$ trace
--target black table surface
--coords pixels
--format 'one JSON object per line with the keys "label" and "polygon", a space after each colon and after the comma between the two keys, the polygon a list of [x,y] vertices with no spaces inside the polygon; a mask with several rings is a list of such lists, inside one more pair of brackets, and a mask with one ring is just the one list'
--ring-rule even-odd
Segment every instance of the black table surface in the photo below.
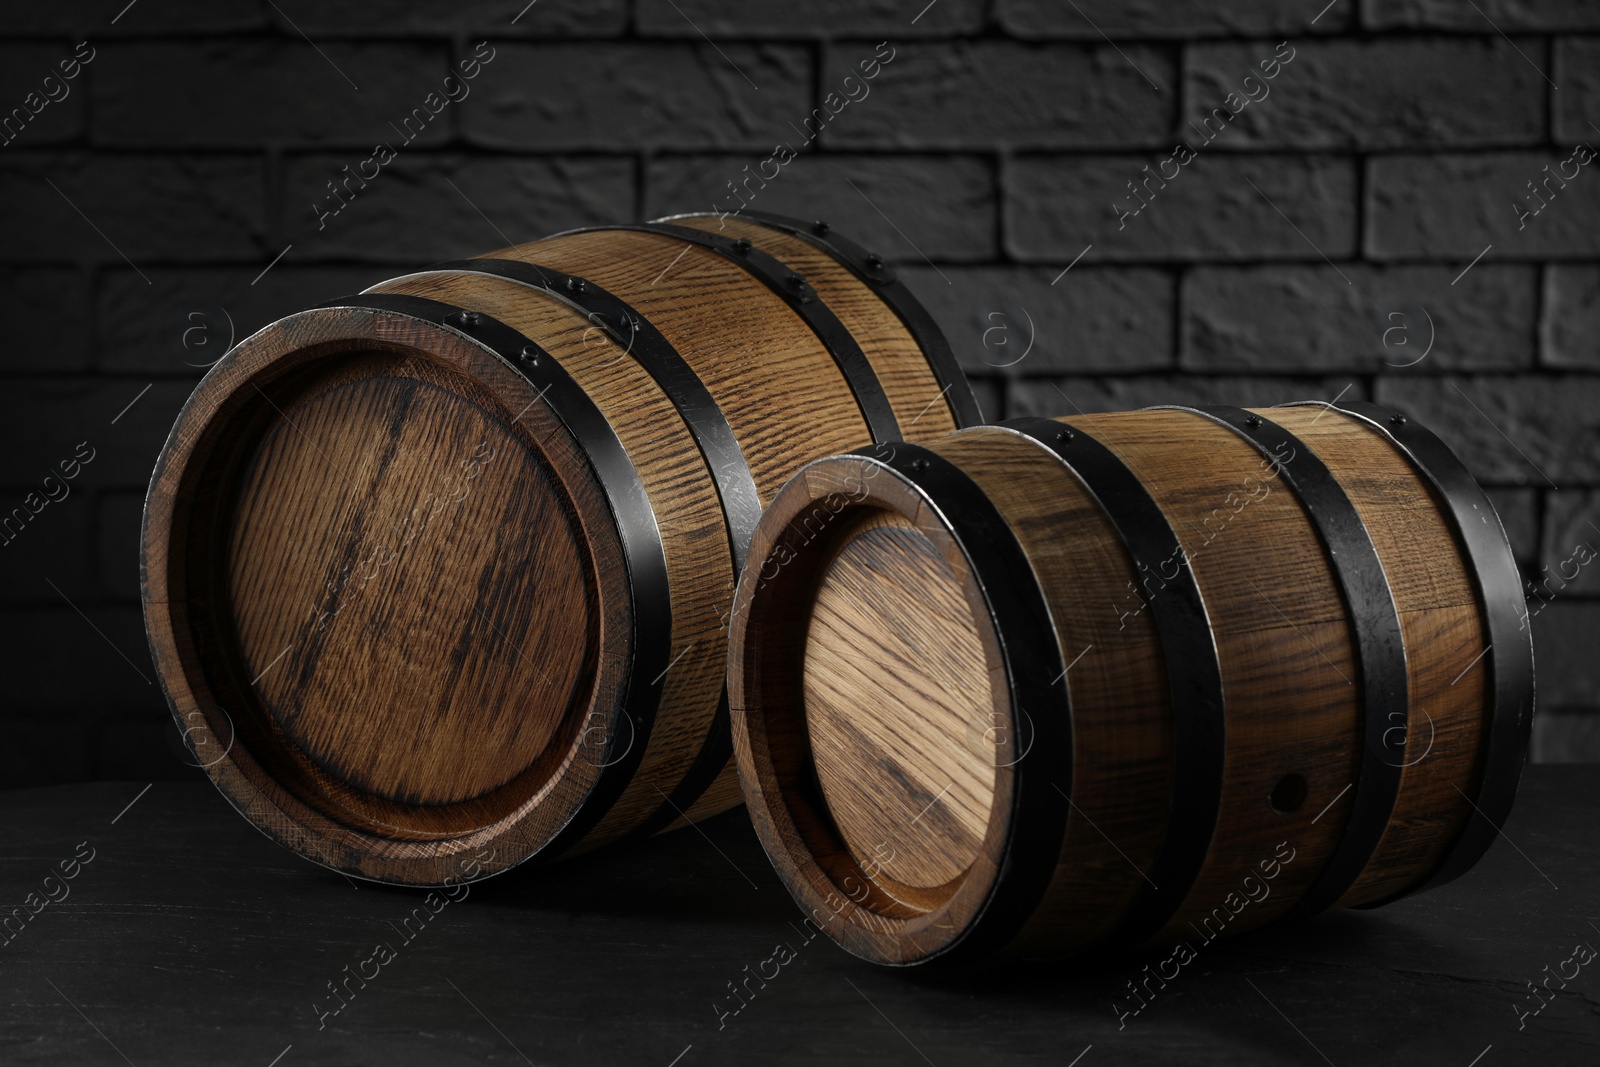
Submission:
{"label": "black table surface", "polygon": [[1600,936],[1600,766],[1531,766],[1504,834],[1475,869],[1451,885],[1374,910],[1338,912],[1304,925],[1209,943],[1135,1015],[1126,986],[1166,954],[1104,955],[1058,964],[1014,964],[961,973],[881,970],[808,933],[739,811],[647,842],[479,883],[457,900],[351,880],[301,860],[251,829],[207,783],[102,783],[0,793],[0,884],[11,921],[0,938],[0,1063],[309,1065],[608,1064],[691,1067],[710,1063],[927,1064],[1435,1064],[1600,1064],[1600,960],[1582,964]]}

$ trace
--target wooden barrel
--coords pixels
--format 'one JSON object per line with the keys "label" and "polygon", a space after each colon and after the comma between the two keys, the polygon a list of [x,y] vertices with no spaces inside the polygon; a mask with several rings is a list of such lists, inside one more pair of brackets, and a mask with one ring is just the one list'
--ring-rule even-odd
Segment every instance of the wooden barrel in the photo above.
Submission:
{"label": "wooden barrel", "polygon": [[738,804],[723,678],[732,589],[763,506],[805,461],[876,441],[933,438],[978,420],[974,402],[939,331],[882,260],[816,222],[711,215],[578,231],[421,271],[276,322],[241,343],[209,372],[181,412],[152,477],[143,533],[143,594],[153,655],[177,722],[216,784],[251,822],[301,854],[350,874],[403,884],[440,884],[700,818]]}
{"label": "wooden barrel", "polygon": [[809,916],[852,953],[886,964],[969,959],[996,952],[1053,958],[1093,946],[1190,944],[1340,907],[1375,905],[1462,874],[1485,851],[1509,811],[1526,751],[1532,712],[1532,652],[1517,572],[1497,516],[1461,463],[1424,427],[1369,404],[1242,408],[1163,408],[965,429],[933,443],[878,445],[808,464],[779,494],[760,524],[735,602],[729,678],[738,769],[756,828],[779,873]]}

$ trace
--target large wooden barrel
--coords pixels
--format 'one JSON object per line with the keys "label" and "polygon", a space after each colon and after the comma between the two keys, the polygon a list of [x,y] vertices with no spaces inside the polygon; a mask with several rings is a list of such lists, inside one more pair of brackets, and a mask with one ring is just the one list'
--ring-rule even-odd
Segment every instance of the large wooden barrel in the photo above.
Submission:
{"label": "large wooden barrel", "polygon": [[1160,409],[967,428],[933,443],[878,445],[808,464],[781,492],[760,524],[735,603],[729,679],[738,767],[755,826],[777,869],[807,913],[849,951],[887,965],[973,958],[994,952],[1055,957],[1091,947],[1204,941],[1333,908],[1377,904],[1460,875],[1484,852],[1508,813],[1524,759],[1532,713],[1532,652],[1517,572],[1497,516],[1461,463],[1424,427],[1369,404]]}
{"label": "large wooden barrel", "polygon": [[215,782],[247,819],[297,852],[352,875],[413,885],[468,878],[712,814],[738,803],[724,688],[727,623],[734,585],[762,507],[806,460],[881,440],[932,438],[978,420],[973,399],[934,324],[882,260],[819,224],[764,217],[686,216],[654,223],[577,231],[408,275],[278,321],[242,342],[208,373],[182,411],[154,472],[144,523],[143,592],[153,654],[176,720]]}

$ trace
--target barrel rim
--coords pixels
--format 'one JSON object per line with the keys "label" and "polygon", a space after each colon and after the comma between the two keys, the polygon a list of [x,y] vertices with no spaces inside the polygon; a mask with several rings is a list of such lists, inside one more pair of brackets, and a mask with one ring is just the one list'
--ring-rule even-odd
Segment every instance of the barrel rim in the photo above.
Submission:
{"label": "barrel rim", "polygon": [[[727,530],[734,580],[742,570],[763,506],[749,463],[724,413],[691,365],[643,313],[591,280],[524,259],[482,257],[438,264],[418,274],[442,271],[477,273],[509,280],[537,289],[577,310],[619,344],[651,375],[681,416],[705,462],[719,496]],[[667,827],[711,787],[733,756],[726,682],[724,681],[706,736],[689,767],[658,807],[626,834],[635,840],[650,836]]]}
{"label": "barrel rim", "polygon": [[[539,396],[513,421],[536,417],[541,440],[553,432],[575,439],[595,428],[553,399],[572,390],[587,399],[569,378],[566,391],[553,381],[566,377],[552,358],[540,359],[547,381],[535,381],[516,361],[471,332],[469,324],[486,322],[443,303],[389,296],[337,300],[281,319],[241,342],[210,370],[183,407],[159,456],[146,501],[141,551],[147,631],[169,707],[183,730],[186,706],[221,708],[202,670],[183,650],[191,640],[183,597],[175,603],[168,593],[180,579],[169,533],[184,479],[205,459],[199,452],[208,432],[224,432],[232,400],[253,386],[314,365],[319,359],[359,349],[375,349],[440,362],[497,393],[498,387],[478,376],[488,368],[529,396],[544,388],[545,412],[529,415]],[[383,821],[363,811],[359,826],[339,815],[339,799],[320,793],[328,806],[306,800],[264,768],[246,746],[236,745],[206,772],[238,811],[262,832],[314,862],[366,880],[409,885],[470,881],[496,874],[537,854],[547,854],[607,777],[626,778],[622,760],[609,766],[573,755],[586,743],[586,731],[572,730],[571,746],[553,774],[512,807],[471,830],[421,835],[396,826],[394,837],[382,833]],[[563,491],[579,488],[589,514],[609,520],[586,527],[583,533],[621,553],[622,534],[597,467],[586,450],[570,446],[545,456],[570,478]],[[644,675],[642,633],[628,626],[607,637],[612,651],[597,658],[589,699],[604,686],[628,685],[628,674]],[[635,585],[652,579],[647,562],[634,573],[601,575],[597,596],[635,612],[641,597]],[[542,808],[548,813],[539,833],[529,835],[529,815]],[[536,348],[521,334],[501,326],[521,340],[517,352]],[[593,714],[588,705],[573,705],[572,713]],[[496,341],[509,340],[491,327]],[[371,846],[351,849],[352,840]],[[163,531],[153,545],[152,530]]]}
{"label": "barrel rim", "polygon": [[[622,442],[596,404],[548,352],[518,330],[479,312],[464,313],[449,304],[406,295],[366,293],[334,302],[335,306],[366,306],[395,311],[460,332],[512,366],[550,402],[551,410],[578,442],[599,483],[621,541],[633,634],[633,653],[616,712],[632,723],[628,746],[621,757],[600,762],[599,776],[564,826],[528,859],[547,863],[587,835],[619,799],[642,763],[653,728],[671,653],[671,591],[664,546],[652,502]],[[607,723],[608,748],[614,747],[622,735]]]}
{"label": "barrel rim", "polygon": [[[725,518],[734,580],[742,570],[763,507],[749,464],[727,418],[693,368],[641,311],[592,280],[528,260],[487,256],[464,260],[448,261],[380,283],[385,286],[410,279],[442,273],[483,275],[509,281],[534,289],[580,313],[639,363],[658,385],[684,421],[710,473]],[[710,788],[733,756],[726,688],[724,684],[704,740],[687,770],[657,808],[624,835],[636,839],[652,836],[670,824]]]}
{"label": "barrel rim", "polygon": [[1468,818],[1433,873],[1412,886],[1361,907],[1378,907],[1411,894],[1446,884],[1472,869],[1500,833],[1514,802],[1529,747],[1536,697],[1531,627],[1525,625],[1526,609],[1515,558],[1502,523],[1489,498],[1462,461],[1440,437],[1399,410],[1367,401],[1304,401],[1295,406],[1327,406],[1363,423],[1390,443],[1447,505],[1442,510],[1469,565],[1490,642],[1485,652],[1491,674],[1488,729],[1483,731],[1478,760],[1476,798],[1462,796],[1482,819]]}
{"label": "barrel rim", "polygon": [[487,256],[441,263],[379,283],[383,285],[438,273],[475,274],[507,280],[542,292],[581,313],[648,372],[682,416],[713,478],[730,533],[730,547],[735,573],[742,569],[751,536],[762,512],[760,497],[746,458],[722,410],[687,361],[641,312],[593,281],[528,260]]}
{"label": "barrel rim", "polygon": [[[753,560],[739,581],[730,646],[730,686],[735,704],[734,745],[742,786],[762,844],[792,895],[814,913],[843,887],[824,871],[796,825],[793,808],[799,801],[776,782],[761,720],[753,724],[746,677],[769,669],[755,662],[765,642],[752,634],[783,580],[784,566],[763,582],[762,573],[805,508],[826,497],[816,488],[840,470],[855,469],[862,492],[856,503],[900,514],[943,543],[965,563],[968,604],[988,629],[1011,709],[1031,707],[1031,742],[1020,757],[997,770],[995,794],[986,841],[955,896],[934,910],[900,918],[842,904],[823,925],[845,949],[863,958],[891,966],[962,962],[989,954],[1014,938],[1044,895],[1055,868],[1070,801],[1054,786],[1063,766],[1070,786],[1071,727],[1056,631],[1024,553],[997,509],[957,465],[922,447],[897,441],[811,462],[780,491],[758,529]],[[882,472],[893,476],[869,493],[866,483]],[[870,925],[857,925],[850,917],[864,910]],[[804,573],[790,584],[814,580]]]}
{"label": "barrel rim", "polygon": [[[824,251],[853,273],[897,316],[922,351],[942,390],[958,429],[980,425],[984,421],[969,381],[944,333],[922,303],[885,263],[865,248],[819,219],[810,223],[781,214],[757,210],[743,210],[734,214],[801,239]],[[692,212],[667,216],[657,221],[669,223],[682,218],[724,217],[722,212]]]}

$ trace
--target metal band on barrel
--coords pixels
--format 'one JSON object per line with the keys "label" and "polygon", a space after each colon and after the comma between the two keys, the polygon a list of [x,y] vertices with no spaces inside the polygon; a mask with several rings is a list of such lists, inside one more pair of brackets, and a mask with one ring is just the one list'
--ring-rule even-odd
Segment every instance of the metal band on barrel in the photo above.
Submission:
{"label": "metal band on barrel", "polygon": [[[1488,636],[1485,659],[1490,675],[1490,698],[1486,705],[1478,787],[1466,822],[1440,864],[1426,882],[1368,906],[1377,906],[1407,894],[1447,883],[1471,868],[1497,837],[1511,809],[1528,750],[1534,703],[1534,673],[1531,634],[1525,623],[1525,599],[1512,550],[1502,526],[1484,491],[1449,447],[1431,431],[1391,409],[1367,402],[1347,402],[1330,405],[1374,429],[1396,448],[1445,504],[1441,511],[1464,552],[1464,563],[1479,596]],[[1314,401],[1304,406],[1329,406]]]}
{"label": "metal band on barrel", "polygon": [[[650,321],[618,297],[589,280],[527,261],[486,258],[442,263],[422,273],[448,272],[481,274],[502,278],[540,290],[582,312],[648,372],[679,411],[705,460],[719,494],[728,530],[735,582],[744,565],[750,541],[762,511],[759,493],[744,454],[724,413],[693,369]],[[659,807],[628,833],[636,838],[652,835],[673,822],[707,790],[731,759],[732,746],[725,686],[705,739],[693,762]]]}
{"label": "metal band on barrel", "polygon": [[[1155,862],[1118,928],[1117,941],[1136,945],[1158,932],[1176,914],[1204,865],[1215,831],[1224,779],[1226,747],[1223,681],[1208,615],[1188,559],[1164,512],[1136,475],[1110,447],[1084,431],[1047,418],[1017,418],[999,424],[1029,438],[1057,456],[1099,502],[1139,571],[1157,573],[1164,584],[1147,602],[1160,643],[1171,697],[1173,732],[1173,777],[1164,831]],[[1176,572],[1169,577],[1164,566],[1173,564]]]}
{"label": "metal band on barrel", "polygon": [[714,251],[743,268],[781,298],[807,324],[831,356],[850,389],[875,442],[899,441],[901,432],[882,384],[854,337],[818,297],[807,281],[780,261],[747,242],[689,227],[660,223],[637,223],[568,232],[625,231],[650,233],[689,242]]}
{"label": "metal band on barrel", "polygon": [[1308,918],[1334,906],[1357,881],[1385,833],[1398,795],[1410,719],[1407,662],[1398,613],[1382,564],[1362,518],[1330,469],[1302,441],[1280,425],[1239,407],[1212,406],[1174,409],[1190,411],[1230,428],[1267,458],[1298,497],[1319,536],[1346,607],[1353,632],[1362,696],[1362,758],[1353,787],[1349,814],[1334,850],[1308,889],[1286,916],[1290,919]]}
{"label": "metal band on barrel", "polygon": [[[983,421],[975,397],[948,341],[929,313],[882,259],[821,221],[809,222],[763,211],[745,210],[737,216],[797,237],[827,252],[859,278],[900,320],[924,354],[950,408],[958,428],[978,425]],[[658,221],[669,222],[688,217],[716,217],[716,213],[672,216]]]}
{"label": "metal band on barrel", "polygon": [[720,497],[730,534],[735,576],[742,569],[749,542],[763,507],[748,463],[724,413],[695,372],[658,329],[623,300],[587,279],[525,261],[482,258],[442,263],[418,273],[452,272],[493,276],[541,290],[581,312],[649,373],[681,414],[707,464]]}
{"label": "metal band on barrel", "polygon": [[617,527],[628,575],[634,630],[634,653],[621,709],[633,726],[633,741],[620,759],[602,766],[587,803],[543,848],[536,859],[547,860],[579,841],[598,823],[636,773],[654,725],[664,675],[669,665],[671,636],[670,593],[664,548],[648,494],[614,429],[590,397],[549,354],[516,329],[486,315],[425,298],[398,294],[368,293],[327,302],[320,307],[366,309],[403,315],[450,329],[496,355],[526,378],[579,444],[602,487]]}
{"label": "metal band on barrel", "polygon": [[947,963],[976,959],[1011,941],[1038,905],[1054,875],[1069,808],[1072,760],[1071,708],[1063,681],[1065,671],[1051,616],[1026,555],[1005,519],[984,491],[959,467],[928,449],[905,443],[862,448],[851,454],[881,462],[918,489],[956,541],[983,596],[998,641],[1013,707],[1026,711],[1031,730],[1023,755],[1012,766],[1013,788],[1008,837],[1000,846],[1003,861],[993,889],[968,930],[934,959]]}

